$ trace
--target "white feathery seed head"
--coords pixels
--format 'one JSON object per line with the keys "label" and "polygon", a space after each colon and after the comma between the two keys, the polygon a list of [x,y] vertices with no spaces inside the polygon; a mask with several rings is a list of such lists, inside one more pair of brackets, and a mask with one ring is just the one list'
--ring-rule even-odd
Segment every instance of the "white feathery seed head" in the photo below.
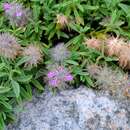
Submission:
{"label": "white feathery seed head", "polygon": [[52,59],[57,62],[61,62],[68,58],[70,55],[70,53],[67,48],[64,44],[65,43],[59,43],[59,44],[50,50],[50,54]]}
{"label": "white feathery seed head", "polygon": [[[110,93],[115,97],[119,99],[123,99],[126,98],[127,95],[124,95],[128,89],[129,87],[130,80],[128,79],[128,75],[124,73],[119,70],[113,70],[112,68],[105,66],[104,67],[98,66],[96,67],[92,65],[92,66],[87,67],[89,68],[89,71],[88,71],[92,77],[96,80],[96,84],[99,88],[105,92],[109,92]],[[130,97],[130,92],[129,95]],[[93,69],[94,67],[94,71]],[[127,93],[128,95],[128,92]]]}
{"label": "white feathery seed head", "polygon": [[29,59],[25,64],[26,67],[38,66],[36,65],[42,61],[42,56],[40,48],[32,44],[31,44],[24,49],[22,54],[24,55],[22,56],[28,56],[29,58]]}
{"label": "white feathery seed head", "polygon": [[8,33],[1,33],[0,36],[0,55],[10,59],[15,59],[16,57],[19,53],[21,49],[21,46],[17,43],[17,39],[12,35]]}
{"label": "white feathery seed head", "polygon": [[24,8],[22,4],[20,3],[13,2],[11,3],[4,3],[3,6],[5,13],[6,16],[12,25],[21,26],[25,26],[27,23],[31,15],[31,11],[28,9]]}

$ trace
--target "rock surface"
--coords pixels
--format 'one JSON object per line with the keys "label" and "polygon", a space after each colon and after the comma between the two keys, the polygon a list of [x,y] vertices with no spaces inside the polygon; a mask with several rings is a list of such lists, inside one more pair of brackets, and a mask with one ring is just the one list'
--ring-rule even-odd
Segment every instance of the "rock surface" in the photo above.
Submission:
{"label": "rock surface", "polygon": [[32,102],[26,104],[25,107],[25,111],[21,113],[17,122],[13,126],[9,126],[7,130],[130,130],[130,108],[128,103],[124,103],[114,100],[113,100],[107,96],[100,95],[100,93],[96,93],[92,90],[81,87],[80,88],[73,90],[67,90],[57,93],[55,96],[50,93],[45,93],[41,95],[34,98]]}

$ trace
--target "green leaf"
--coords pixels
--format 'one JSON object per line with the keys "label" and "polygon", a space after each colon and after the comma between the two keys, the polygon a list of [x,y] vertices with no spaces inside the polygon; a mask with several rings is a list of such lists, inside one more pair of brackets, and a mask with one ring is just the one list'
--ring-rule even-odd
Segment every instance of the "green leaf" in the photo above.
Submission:
{"label": "green leaf", "polygon": [[0,86],[0,94],[6,93],[6,92],[10,91],[11,88],[7,87]]}
{"label": "green leaf", "polygon": [[28,60],[31,58],[27,56],[25,57],[24,57],[21,59],[16,63],[16,67],[17,67],[28,61]]}
{"label": "green leaf", "polygon": [[4,130],[5,128],[5,123],[3,119],[2,113],[0,113],[0,130]]}
{"label": "green leaf", "polygon": [[78,62],[71,60],[67,60],[64,62],[74,65],[79,65]]}
{"label": "green leaf", "polygon": [[5,101],[1,101],[0,99],[0,105],[1,103],[4,107],[5,112],[7,110],[12,110],[12,106],[7,102]]}
{"label": "green leaf", "polygon": [[4,68],[5,67],[5,63],[1,63],[0,66],[0,70]]}
{"label": "green leaf", "polygon": [[22,96],[27,100],[32,100],[32,95],[29,93],[23,88],[21,88],[21,96]]}
{"label": "green leaf", "polygon": [[116,57],[105,57],[105,61],[108,62],[114,61],[118,61],[118,58]]}
{"label": "green leaf", "polygon": [[31,81],[32,77],[32,75],[26,75],[28,76],[24,75],[19,76],[21,77],[16,78],[17,81],[25,83],[26,82],[27,82]]}
{"label": "green leaf", "polygon": [[92,80],[89,76],[86,76],[86,80],[87,84],[93,87],[94,87],[94,84]]}
{"label": "green leaf", "polygon": [[19,82],[17,82],[13,80],[11,82],[13,89],[14,92],[17,98],[20,96],[20,87],[18,83]]}
{"label": "green leaf", "polygon": [[122,9],[127,15],[127,17],[130,17],[130,5],[128,5],[120,3],[119,5]]}
{"label": "green leaf", "polygon": [[85,8],[88,10],[95,10],[99,9],[99,6],[97,6],[85,5]]}
{"label": "green leaf", "polygon": [[8,73],[4,72],[0,72],[0,78],[7,76],[8,76]]}
{"label": "green leaf", "polygon": [[83,12],[84,12],[84,9],[82,5],[79,4],[77,5],[80,11]]}
{"label": "green leaf", "polygon": [[44,90],[43,86],[36,80],[34,79],[31,81],[34,86],[40,90]]}

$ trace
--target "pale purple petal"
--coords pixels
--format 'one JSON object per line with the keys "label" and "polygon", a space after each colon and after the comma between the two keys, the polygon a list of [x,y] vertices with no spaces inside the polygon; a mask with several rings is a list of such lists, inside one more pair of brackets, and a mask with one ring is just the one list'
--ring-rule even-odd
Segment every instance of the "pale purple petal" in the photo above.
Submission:
{"label": "pale purple petal", "polygon": [[59,83],[58,79],[54,79],[49,81],[49,85],[53,87],[57,87]]}
{"label": "pale purple petal", "polygon": [[14,15],[18,17],[22,16],[22,12],[18,12]]}
{"label": "pale purple petal", "polygon": [[65,81],[72,81],[73,80],[73,76],[70,74],[69,74],[65,76]]}
{"label": "pale purple petal", "polygon": [[57,74],[55,72],[51,71],[49,72],[48,72],[47,76],[48,78],[52,78]]}
{"label": "pale purple petal", "polygon": [[7,3],[3,3],[5,4],[3,6],[4,10],[9,10],[11,8],[11,4]]}

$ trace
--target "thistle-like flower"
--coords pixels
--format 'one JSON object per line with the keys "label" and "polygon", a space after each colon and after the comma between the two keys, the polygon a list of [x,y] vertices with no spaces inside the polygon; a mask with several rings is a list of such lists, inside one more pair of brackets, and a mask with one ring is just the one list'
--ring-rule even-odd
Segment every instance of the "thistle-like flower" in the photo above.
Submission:
{"label": "thistle-like flower", "polygon": [[90,38],[92,39],[86,39],[84,44],[88,46],[90,48],[96,49],[97,50],[101,50],[102,46],[102,41],[98,39],[94,38]]}
{"label": "thistle-like flower", "polygon": [[60,66],[56,64],[51,66],[53,67],[48,69],[50,70],[48,71],[46,79],[47,79],[48,83],[49,86],[53,88],[57,88],[64,87],[66,86],[66,82],[69,82],[73,80],[73,77],[68,70],[68,69],[62,66]]}
{"label": "thistle-like flower", "polygon": [[124,39],[116,37],[117,38],[113,37],[111,37],[106,41],[107,51],[106,53],[110,56],[119,56],[120,52],[120,49],[123,47],[121,46],[125,44]]}
{"label": "thistle-like flower", "polygon": [[57,62],[61,62],[68,58],[70,55],[70,53],[66,47],[63,43],[61,43],[59,44],[50,50],[50,54],[52,59]]}
{"label": "thistle-like flower", "polygon": [[8,33],[1,33],[0,36],[0,55],[10,59],[15,59],[16,57],[19,53],[21,49],[21,46],[17,43],[17,39],[12,35]]}
{"label": "thistle-like flower", "polygon": [[118,55],[119,59],[119,65],[123,68],[130,69],[130,46],[128,45],[124,45],[123,47],[123,44],[120,50],[119,57]]}
{"label": "thistle-like flower", "polygon": [[[90,70],[88,71],[92,77],[96,80],[96,85],[101,89],[104,91],[107,91],[117,98],[125,98],[124,94],[126,91],[126,90],[129,86],[129,82],[128,75],[123,73],[119,70],[112,70],[112,68],[105,66],[106,67],[97,66],[93,74],[93,70]],[[92,68],[93,68],[93,64],[92,67],[90,65],[89,69]]]}
{"label": "thistle-like flower", "polygon": [[68,25],[69,21],[68,22],[68,17],[62,14],[57,14],[57,17],[56,24],[59,25],[60,28],[62,29]]}
{"label": "thistle-like flower", "polygon": [[29,57],[28,61],[25,63],[26,68],[27,67],[38,66],[36,65],[42,61],[42,56],[40,48],[34,45],[31,44],[23,50],[22,55],[25,56]]}
{"label": "thistle-like flower", "polygon": [[26,25],[28,21],[30,16],[31,16],[30,10],[29,9],[25,9],[22,4],[13,2],[11,3],[4,3],[3,6],[5,13],[6,16],[12,25],[21,26],[22,26]]}
{"label": "thistle-like flower", "polygon": [[93,65],[87,65],[87,70],[90,76],[94,78],[98,78],[97,77],[100,72],[101,67],[95,64],[91,64]]}

